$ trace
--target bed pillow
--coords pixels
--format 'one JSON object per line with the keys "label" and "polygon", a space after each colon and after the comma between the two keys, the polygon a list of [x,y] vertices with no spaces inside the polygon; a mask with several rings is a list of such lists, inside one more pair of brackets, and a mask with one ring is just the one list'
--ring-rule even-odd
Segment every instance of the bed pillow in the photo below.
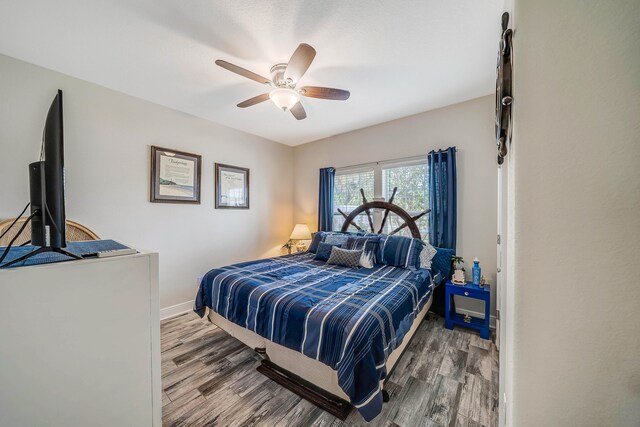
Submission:
{"label": "bed pillow", "polygon": [[[349,235],[344,233],[338,232],[333,232],[321,231],[312,234],[312,240],[307,251],[311,253],[316,253],[319,243],[323,242],[336,243],[344,244]],[[337,242],[328,236],[337,236]],[[329,241],[325,240],[329,237]]]}
{"label": "bed pillow", "polygon": [[420,268],[420,254],[424,245],[421,240],[409,237],[401,236],[381,236],[379,246],[380,246],[379,255],[379,262],[386,265],[417,269]]}
{"label": "bed pillow", "polygon": [[324,232],[317,232],[312,234],[312,240],[308,248],[308,252],[312,253],[316,253],[319,243],[322,242],[326,233]]}
{"label": "bed pillow", "polygon": [[440,272],[442,277],[446,279],[450,278],[451,274],[451,259],[455,254],[455,250],[451,249],[434,247],[436,249],[436,253],[431,261],[431,269],[435,272]]}
{"label": "bed pillow", "polygon": [[353,250],[343,249],[333,245],[330,256],[326,263],[331,265],[335,265],[352,268],[358,268],[361,257],[363,253],[363,249]]}
{"label": "bed pillow", "polygon": [[349,237],[349,235],[340,233],[341,234],[335,233],[330,233],[325,236],[323,242],[331,244],[344,245],[345,245]]}
{"label": "bed pillow", "polygon": [[432,260],[435,255],[437,251],[432,245],[427,242],[423,241],[424,246],[420,254],[420,268],[425,269],[431,269],[432,264]]}
{"label": "bed pillow", "polygon": [[320,242],[317,249],[315,258],[316,260],[327,261],[329,258],[331,254],[333,247],[337,246],[341,246],[340,245],[329,243],[324,242]]}

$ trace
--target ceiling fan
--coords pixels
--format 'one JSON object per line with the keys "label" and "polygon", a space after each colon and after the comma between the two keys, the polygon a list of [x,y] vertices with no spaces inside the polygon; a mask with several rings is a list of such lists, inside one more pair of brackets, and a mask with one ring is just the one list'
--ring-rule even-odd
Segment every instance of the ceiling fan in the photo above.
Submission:
{"label": "ceiling fan", "polygon": [[215,60],[217,65],[230,71],[260,83],[270,86],[272,89],[268,92],[246,100],[238,104],[237,107],[246,108],[271,99],[277,107],[285,111],[290,111],[297,120],[306,119],[306,113],[301,102],[301,96],[332,100],[346,100],[351,95],[349,91],[339,89],[313,86],[304,86],[298,89],[296,86],[309,67],[316,54],[315,49],[310,45],[303,43],[297,47],[288,63],[279,63],[270,68],[271,80],[223,60]]}

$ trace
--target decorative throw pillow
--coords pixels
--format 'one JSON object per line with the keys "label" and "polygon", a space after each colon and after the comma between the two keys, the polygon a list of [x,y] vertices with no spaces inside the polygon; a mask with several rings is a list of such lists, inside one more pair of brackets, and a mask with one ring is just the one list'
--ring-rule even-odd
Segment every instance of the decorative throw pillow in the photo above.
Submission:
{"label": "decorative throw pillow", "polygon": [[373,252],[368,252],[363,250],[362,254],[359,261],[359,265],[364,268],[370,269],[374,267],[375,265],[375,253]]}
{"label": "decorative throw pillow", "polygon": [[318,246],[316,253],[315,259],[317,260],[326,261],[328,260],[331,254],[332,250],[334,246],[340,246],[340,245],[323,242],[321,242]]}
{"label": "decorative throw pillow", "polygon": [[349,235],[345,247],[345,248],[350,249],[362,249],[367,246],[377,245],[380,240],[380,236],[376,235],[369,236],[365,236]]}
{"label": "decorative throw pillow", "polygon": [[431,265],[432,265],[431,261],[437,251],[433,246],[428,243],[423,241],[424,247],[420,254],[420,268],[425,269],[431,269]]}
{"label": "decorative throw pillow", "polygon": [[319,243],[323,241],[324,238],[326,233],[324,232],[317,232],[312,234],[312,240],[307,251],[311,253],[316,253]]}
{"label": "decorative throw pillow", "polygon": [[377,261],[377,254],[380,240],[380,236],[375,235],[366,237],[364,236],[349,236],[346,243],[341,247],[351,250],[362,249],[368,260],[375,264]]}
{"label": "decorative throw pillow", "polygon": [[383,264],[407,268],[420,268],[420,254],[424,245],[421,240],[409,237],[401,236],[382,236],[380,242],[379,259]]}
{"label": "decorative throw pillow", "polygon": [[378,263],[383,264],[384,264],[384,256],[383,252],[386,241],[389,236],[387,235],[380,235],[379,238],[379,243],[378,248],[377,259]]}
{"label": "decorative throw pillow", "polygon": [[359,262],[363,252],[363,250],[352,250],[342,249],[336,246],[334,246],[331,251],[331,255],[327,261],[327,264],[342,266],[352,268],[359,268]]}
{"label": "decorative throw pillow", "polygon": [[431,269],[435,272],[440,272],[442,277],[446,279],[450,277],[451,273],[451,258],[455,255],[455,251],[452,249],[433,247],[436,249],[436,253],[431,261]]}

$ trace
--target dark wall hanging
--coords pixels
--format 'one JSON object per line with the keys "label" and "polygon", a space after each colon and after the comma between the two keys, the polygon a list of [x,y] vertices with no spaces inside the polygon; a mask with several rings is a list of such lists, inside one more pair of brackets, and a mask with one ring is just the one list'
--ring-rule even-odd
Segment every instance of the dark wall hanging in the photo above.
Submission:
{"label": "dark wall hanging", "polygon": [[194,154],[152,146],[151,155],[150,201],[156,203],[185,203],[200,204],[201,156]]}
{"label": "dark wall hanging", "polygon": [[215,164],[215,209],[249,209],[249,169],[245,168],[216,163]]}
{"label": "dark wall hanging", "polygon": [[500,166],[503,162],[504,158],[507,154],[507,150],[511,140],[511,106],[513,101],[512,92],[512,40],[513,30],[508,28],[509,15],[506,11],[502,16],[502,33],[499,48],[497,63],[496,94],[496,139],[498,155],[497,160]]}

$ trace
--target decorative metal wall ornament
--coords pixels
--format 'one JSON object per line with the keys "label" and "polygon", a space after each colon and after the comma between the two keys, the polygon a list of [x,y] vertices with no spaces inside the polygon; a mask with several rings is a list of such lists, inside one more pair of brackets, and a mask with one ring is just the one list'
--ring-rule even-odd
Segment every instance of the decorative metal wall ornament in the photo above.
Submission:
{"label": "decorative metal wall ornament", "polygon": [[497,62],[496,93],[496,121],[495,125],[496,133],[496,141],[498,154],[497,159],[499,165],[502,164],[507,153],[511,140],[511,106],[513,101],[512,92],[512,42],[513,30],[508,28],[509,15],[506,11],[502,16],[502,33],[500,41]]}

